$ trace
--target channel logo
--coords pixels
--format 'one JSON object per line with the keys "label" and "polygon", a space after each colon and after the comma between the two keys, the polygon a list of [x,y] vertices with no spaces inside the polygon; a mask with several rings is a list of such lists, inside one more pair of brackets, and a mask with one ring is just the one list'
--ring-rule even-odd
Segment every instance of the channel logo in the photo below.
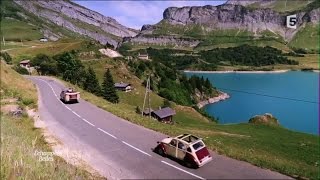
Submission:
{"label": "channel logo", "polygon": [[295,29],[297,28],[297,15],[295,14],[293,15],[287,16],[286,21],[286,25],[288,28]]}

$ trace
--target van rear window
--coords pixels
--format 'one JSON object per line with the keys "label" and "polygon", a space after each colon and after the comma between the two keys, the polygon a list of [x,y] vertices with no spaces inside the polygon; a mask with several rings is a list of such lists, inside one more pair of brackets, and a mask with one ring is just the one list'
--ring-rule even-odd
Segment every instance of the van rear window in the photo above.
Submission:
{"label": "van rear window", "polygon": [[204,144],[200,141],[192,145],[194,150],[196,151],[202,148],[203,146],[204,148]]}

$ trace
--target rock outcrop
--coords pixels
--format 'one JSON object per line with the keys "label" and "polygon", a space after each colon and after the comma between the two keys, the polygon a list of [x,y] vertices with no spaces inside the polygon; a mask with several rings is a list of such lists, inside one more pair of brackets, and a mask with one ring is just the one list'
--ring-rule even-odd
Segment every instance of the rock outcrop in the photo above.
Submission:
{"label": "rock outcrop", "polygon": [[[278,35],[288,42],[292,39],[298,31],[304,27],[305,23],[318,24],[320,16],[320,8],[314,7],[316,8],[308,12],[300,11],[295,12],[297,15],[297,29],[290,29],[286,27],[286,16],[291,13],[281,13],[268,8],[258,8],[256,9],[244,7],[258,1],[260,5],[267,5],[276,1],[277,0],[259,0],[241,1],[229,0],[227,3],[219,6],[213,6],[209,5],[205,6],[196,6],[190,7],[190,6],[178,8],[176,7],[171,7],[166,9],[163,14],[163,20],[159,23],[155,25],[144,25],[141,30],[141,33],[131,41],[139,42],[152,41],[154,40],[146,40],[147,38],[151,38],[155,31],[164,28],[160,25],[164,23],[166,24],[166,29],[171,26],[189,27],[193,25],[200,25],[204,32],[210,32],[216,30],[240,30],[252,32],[253,36],[259,37],[263,35],[264,32],[268,31]],[[168,41],[167,36],[163,36],[164,40],[157,38],[155,43],[163,41]],[[182,44],[188,44],[187,42]]]}
{"label": "rock outcrop", "polygon": [[[102,44],[109,43],[116,47],[123,37],[129,37],[134,36],[137,34],[135,31],[120,24],[114,19],[109,17],[106,17],[94,11],[87,9],[76,4],[70,1],[60,0],[53,1],[35,0],[31,1],[19,0],[14,0],[15,3],[19,5],[25,10],[45,20],[53,23],[66,29],[81,35],[87,36],[93,39],[98,41]],[[54,38],[58,38],[58,36],[52,34],[47,32],[48,35]]]}
{"label": "rock outcrop", "polygon": [[249,118],[249,123],[260,125],[259,124],[265,125],[278,126],[280,125],[280,124],[278,120],[273,115],[269,113],[265,113],[264,115],[257,115],[253,117],[250,120]]}
{"label": "rock outcrop", "polygon": [[[290,40],[299,29],[295,30],[288,29],[285,25],[286,23],[286,16],[279,13],[273,10],[269,9],[249,9],[243,6],[239,5],[225,4],[226,5],[216,6],[190,7],[175,8],[175,7],[167,8],[164,12],[163,16],[165,21],[173,25],[180,25],[199,24],[206,28],[207,31],[211,31],[217,29],[229,29],[246,30],[258,34],[262,32],[267,30],[278,34],[287,40]],[[297,15],[298,22],[297,26],[301,26],[304,22],[319,23],[319,8],[308,13],[304,12],[299,12]]]}

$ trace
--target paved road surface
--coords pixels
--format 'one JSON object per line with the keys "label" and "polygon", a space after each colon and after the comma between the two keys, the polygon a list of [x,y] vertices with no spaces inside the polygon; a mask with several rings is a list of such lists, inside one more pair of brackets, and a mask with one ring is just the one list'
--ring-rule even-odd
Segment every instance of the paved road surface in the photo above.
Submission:
{"label": "paved road surface", "polygon": [[168,136],[131,123],[99,108],[83,100],[75,104],[63,104],[59,99],[59,94],[63,86],[57,82],[44,77],[34,77],[27,77],[32,80],[38,87],[40,91],[40,106],[39,108],[41,119],[44,119],[54,133],[59,137],[66,140],[67,135],[71,137],[70,142],[63,143],[80,143],[83,145],[78,147],[86,152],[100,169],[106,171],[110,170],[108,177],[111,179],[130,178],[143,178],[148,179],[152,178],[163,179],[220,179],[224,178],[251,179],[287,179],[288,177],[273,171],[259,168],[248,163],[236,160],[211,152],[214,160],[198,169],[192,169],[185,167],[170,159],[161,157],[151,150],[156,146],[156,142]]}

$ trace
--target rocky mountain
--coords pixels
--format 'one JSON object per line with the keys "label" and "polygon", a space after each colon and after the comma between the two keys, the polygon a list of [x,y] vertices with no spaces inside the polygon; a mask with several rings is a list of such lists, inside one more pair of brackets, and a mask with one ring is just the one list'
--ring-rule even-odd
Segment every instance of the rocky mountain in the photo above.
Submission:
{"label": "rocky mountain", "polygon": [[[207,37],[212,35],[213,38],[222,31],[233,31],[230,36],[237,36],[237,35],[245,32],[245,36],[250,36],[254,39],[269,36],[279,41],[283,41],[284,44],[288,43],[295,38],[295,36],[298,32],[303,30],[307,24],[318,25],[320,17],[320,8],[318,3],[310,3],[302,10],[291,12],[297,14],[297,29],[290,29],[286,27],[286,16],[291,14],[288,12],[284,13],[268,8],[260,8],[244,7],[256,3],[265,4],[279,2],[276,0],[264,0],[240,1],[230,0],[225,4],[218,6],[213,6],[209,5],[200,7],[199,6],[191,7],[181,7],[183,8],[171,7],[166,9],[163,14],[163,20],[157,24],[153,25],[147,25],[143,26],[141,32],[135,37],[127,39],[127,42],[146,43],[144,42],[155,43],[162,45],[169,41],[175,43],[181,42],[181,38],[189,37],[193,38],[193,42],[201,42],[207,39]],[[190,46],[194,46],[194,43],[190,43]],[[169,39],[167,35],[171,35]],[[189,44],[185,42],[182,44]]]}
{"label": "rocky mountain", "polygon": [[[175,7],[171,7],[166,9],[163,14],[163,20],[154,25],[144,25],[139,31],[128,28],[120,24],[114,19],[110,17],[106,17],[96,12],[81,6],[69,0],[57,0],[53,1],[49,0],[6,0],[1,2],[1,18],[10,19],[15,19],[25,23],[17,26],[20,27],[27,24],[34,30],[39,30],[41,34],[52,40],[57,40],[64,37],[76,37],[80,36],[93,39],[104,45],[110,44],[116,47],[124,43],[147,45],[157,45],[175,47],[189,47],[193,48],[214,46],[215,47],[225,47],[254,42],[253,44],[262,45],[288,46],[302,48],[306,45],[312,49],[318,49],[318,43],[315,39],[319,36],[317,32],[319,25],[320,4],[318,0],[304,0],[294,1],[270,0],[246,0],[242,1],[232,0],[228,0],[225,4],[218,6],[208,6],[183,7],[179,8]],[[285,26],[286,22],[286,16],[292,14],[297,14],[298,29],[290,29]],[[309,42],[304,42],[306,38]]]}
{"label": "rocky mountain", "polygon": [[[119,42],[121,42],[123,37],[131,37],[136,35],[137,31],[126,27],[117,22],[116,20],[110,17],[106,17],[96,12],[83,7],[72,2],[68,0],[57,0],[53,1],[47,0],[34,0],[30,1],[22,0],[14,0],[12,1],[26,12],[45,22],[40,28],[44,35],[53,40],[56,40],[62,37],[62,32],[56,32],[51,28],[44,24],[53,24],[67,30],[72,32],[78,34],[88,37],[100,42],[102,44],[111,44],[117,48]],[[21,12],[17,12],[17,15],[25,19],[30,17],[25,13]]]}

